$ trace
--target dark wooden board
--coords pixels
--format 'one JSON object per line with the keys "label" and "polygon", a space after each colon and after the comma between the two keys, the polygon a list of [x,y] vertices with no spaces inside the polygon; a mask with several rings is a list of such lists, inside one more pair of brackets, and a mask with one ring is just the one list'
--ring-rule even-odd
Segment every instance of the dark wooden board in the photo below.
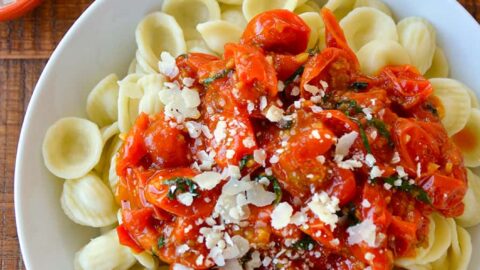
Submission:
{"label": "dark wooden board", "polygon": [[[14,213],[13,192],[14,165],[18,138],[25,111],[35,85],[49,57],[65,33],[82,12],[91,4],[94,0],[46,0],[40,7],[23,18],[8,22],[0,23],[0,219],[0,268],[5,270],[24,269],[16,232]],[[459,0],[469,10],[476,19],[480,21],[480,0]]]}

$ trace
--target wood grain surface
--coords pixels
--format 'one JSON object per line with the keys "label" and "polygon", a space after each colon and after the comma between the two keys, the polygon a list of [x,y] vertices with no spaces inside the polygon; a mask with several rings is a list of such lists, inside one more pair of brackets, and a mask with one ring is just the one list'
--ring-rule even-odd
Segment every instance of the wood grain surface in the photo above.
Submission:
{"label": "wood grain surface", "polygon": [[[65,33],[82,12],[91,4],[94,0],[46,0],[41,6],[24,17],[13,21],[0,23],[0,218],[0,266],[2,270],[24,269],[16,232],[14,213],[13,192],[14,166],[18,138],[25,111],[35,85],[49,57]],[[476,19],[480,22],[480,0],[459,0]]]}

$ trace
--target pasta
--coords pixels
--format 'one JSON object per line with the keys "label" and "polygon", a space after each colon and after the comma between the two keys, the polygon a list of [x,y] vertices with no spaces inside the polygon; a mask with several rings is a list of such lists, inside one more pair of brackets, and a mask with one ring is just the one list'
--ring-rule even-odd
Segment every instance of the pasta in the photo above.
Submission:
{"label": "pasta", "polygon": [[61,178],[68,179],[78,178],[88,173],[97,164],[101,157],[103,146],[103,140],[99,129],[96,124],[85,119],[71,117],[60,119],[47,130],[43,144],[42,149],[43,156],[46,167],[56,176]]}
{"label": "pasta", "polygon": [[245,17],[249,22],[252,18],[256,15],[265,11],[275,9],[286,9],[292,11],[296,8],[297,4],[297,0],[271,0],[267,1],[249,0],[244,0],[242,6],[242,10]]}
{"label": "pasta", "polygon": [[450,79],[441,79],[438,78],[430,80],[434,89],[434,93],[440,100],[445,113],[442,117],[442,123],[450,136],[455,134],[464,128],[468,120],[471,111],[471,107],[467,105],[471,104],[471,100],[465,86],[456,80]]}
{"label": "pasta", "polygon": [[325,38],[324,34],[325,28],[323,21],[321,17],[318,13],[312,12],[307,12],[299,15],[306,23],[310,28],[311,30],[310,36],[308,44],[308,48],[312,49],[310,48],[318,47],[320,50],[326,47],[325,42]]}
{"label": "pasta", "polygon": [[[195,27],[200,23],[221,19],[221,14],[220,7],[217,1],[213,0],[165,0],[161,9],[165,12],[173,16],[181,27],[187,40],[198,39],[200,35]],[[176,56],[179,54],[175,54],[169,51],[172,55]]]}
{"label": "pasta", "polygon": [[436,33],[434,28],[426,19],[415,17],[409,17],[400,21],[397,26],[400,43],[406,48],[410,55],[413,65],[423,74],[431,67],[436,48]]}
{"label": "pasta", "polygon": [[395,23],[392,18],[377,9],[369,7],[361,7],[355,9],[340,21],[340,25],[344,31],[346,37],[349,45],[354,51],[360,50],[364,45],[373,40],[390,40],[397,41],[398,39],[397,29]]}
{"label": "pasta", "polygon": [[217,20],[219,21],[213,21],[202,23],[197,25],[197,30],[201,35],[203,39],[211,50],[219,54],[223,54],[224,50],[224,44],[231,42],[238,42],[242,34],[242,31],[239,27],[232,23],[225,21]]}
{"label": "pasta", "polygon": [[124,270],[128,269],[135,264],[135,258],[127,247],[120,245],[116,231],[113,230],[92,240],[75,255],[75,270],[88,270],[92,269],[99,270]]}
{"label": "pasta", "polygon": [[466,228],[474,226],[480,223],[480,213],[478,210],[480,207],[480,177],[475,174],[470,170],[467,170],[468,183],[469,189],[468,187],[467,193],[464,198],[464,202],[465,208],[464,213],[460,217],[456,218],[456,222],[461,226]]}
{"label": "pasta", "polygon": [[112,194],[110,190],[102,181],[98,176],[93,173],[89,173],[89,174],[81,178],[69,180],[65,181],[61,198],[61,206],[67,216],[73,221],[81,225],[93,227],[102,227],[110,225],[116,222],[116,215],[118,207],[115,202]]}
{"label": "pasta", "polygon": [[98,83],[95,87],[90,93],[87,99],[87,104],[86,111],[89,118],[99,126],[102,127],[111,124],[117,120],[118,115],[116,102],[118,98],[118,94],[119,88],[117,82],[118,82],[118,78],[115,74],[111,74]]}
{"label": "pasta", "polygon": [[453,136],[453,140],[455,144],[459,147],[462,152],[464,158],[464,162],[466,166],[471,167],[475,167],[480,166],[480,138],[478,134],[478,131],[480,127],[480,110],[475,108],[471,110],[470,115],[466,117],[467,120],[465,126],[457,133]]}
{"label": "pasta", "polygon": [[448,61],[443,51],[440,47],[436,46],[435,53],[433,58],[431,67],[429,68],[425,74],[425,77],[430,78],[443,78],[448,77],[449,73],[449,66]]}
{"label": "pasta", "polygon": [[[317,265],[352,263],[355,267],[416,270],[466,269],[473,253],[468,228],[480,224],[480,177],[474,173],[480,165],[480,108],[475,92],[454,79],[448,79],[449,67],[444,51],[437,45],[435,28],[427,21],[413,16],[395,23],[390,7],[378,0],[164,0],[161,11],[150,14],[140,21],[135,33],[138,48],[124,79],[111,74],[98,83],[88,95],[86,110],[89,119],[63,118],[52,125],[45,135],[42,150],[46,167],[56,176],[65,179],[60,204],[67,217],[77,224],[98,228],[102,235],[92,240],[76,253],[74,263],[76,270],[105,269],[175,269],[251,269],[277,267],[276,260],[286,268],[316,269]],[[370,218],[369,210],[383,210],[388,219]],[[176,263],[166,267],[159,258]],[[345,254],[336,252],[340,240]],[[440,185],[436,177],[449,183]],[[332,256],[321,257],[325,251]],[[295,235],[293,240],[284,234]],[[327,237],[341,235],[341,239]]]}
{"label": "pasta", "polygon": [[[141,23],[137,27],[135,35],[140,57],[137,57],[137,60],[141,66],[144,61],[153,70],[158,71],[158,63],[160,59],[160,53],[166,51],[175,56],[177,56],[186,52],[186,46],[184,36],[184,32],[174,17],[162,12],[156,12],[145,17]],[[184,2],[179,0],[164,2],[164,8],[170,2]],[[141,67],[145,69],[145,66]]]}
{"label": "pasta", "polygon": [[373,75],[377,74],[380,69],[386,66],[391,65],[395,65],[410,64],[411,62],[408,52],[401,46],[398,42],[390,40],[373,40],[365,45],[357,52],[357,56],[359,60],[361,66],[362,72],[369,75]]}
{"label": "pasta", "polygon": [[379,10],[383,12],[387,15],[391,17],[393,17],[393,15],[390,9],[386,4],[379,0],[356,0],[354,8],[363,7],[371,7]]}

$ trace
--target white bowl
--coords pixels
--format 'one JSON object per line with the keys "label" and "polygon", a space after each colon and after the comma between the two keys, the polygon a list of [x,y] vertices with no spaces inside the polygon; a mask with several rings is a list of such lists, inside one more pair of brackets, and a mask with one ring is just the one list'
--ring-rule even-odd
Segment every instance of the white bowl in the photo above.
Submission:
{"label": "white bowl", "polygon": [[[67,116],[85,116],[85,106],[87,94],[100,79],[113,72],[124,75],[135,52],[134,30],[138,22],[147,14],[161,8],[162,0],[98,0],[80,17],[61,42],[46,67],[34,92],[28,108],[21,133],[17,155],[15,177],[15,204],[18,234],[25,264],[28,270],[73,269],[73,254],[99,232],[74,224],[64,215],[59,202],[63,180],[57,179],[48,172],[43,163],[41,152],[41,144],[47,128],[59,118]],[[452,77],[462,81],[480,93],[480,26],[455,0],[386,0],[398,18],[415,15],[425,17],[435,25],[438,31],[439,45],[444,48],[451,65]],[[480,227],[471,230],[474,244],[474,254],[480,250]],[[470,270],[480,270],[480,256],[473,256]]]}

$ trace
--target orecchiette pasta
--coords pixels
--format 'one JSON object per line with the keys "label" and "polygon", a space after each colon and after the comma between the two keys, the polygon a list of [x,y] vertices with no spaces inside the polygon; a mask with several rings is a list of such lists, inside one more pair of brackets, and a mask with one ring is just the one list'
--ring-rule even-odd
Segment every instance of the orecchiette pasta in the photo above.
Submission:
{"label": "orecchiette pasta", "polygon": [[140,51],[137,50],[136,55],[136,67],[135,72],[129,74],[136,74],[134,73],[141,75],[150,74],[154,74],[158,73],[158,71],[150,66],[145,59],[141,54]]}
{"label": "orecchiette pasta", "polygon": [[401,46],[398,42],[390,40],[374,40],[364,46],[358,51],[357,55],[362,71],[363,72],[369,75],[373,75],[377,73],[380,69],[388,65],[393,65],[410,64],[411,62],[410,58],[407,51]]}
{"label": "orecchiette pasta", "polygon": [[241,5],[243,1],[244,0],[220,0],[218,1],[226,4],[237,5]]}
{"label": "orecchiette pasta", "polygon": [[187,41],[187,51],[190,53],[202,53],[214,55],[216,54],[210,50],[206,44],[204,40],[189,40],[191,41]]}
{"label": "orecchiette pasta", "polygon": [[65,181],[61,198],[61,206],[67,216],[73,221],[79,224],[92,227],[102,227],[110,225],[116,222],[116,214],[118,207],[115,202],[113,195],[110,190],[95,173],[90,173],[87,175],[77,179],[73,179]]}
{"label": "orecchiette pasta", "polygon": [[308,46],[308,48],[313,48],[317,45],[319,49],[321,49],[325,48],[325,37],[324,33],[325,31],[325,27],[322,19],[319,13],[313,12],[307,12],[299,15],[307,24],[310,28],[311,29],[309,41]]}
{"label": "orecchiette pasta", "polygon": [[440,78],[436,78],[430,80],[434,89],[434,93],[440,100],[445,115],[441,115],[441,119],[444,126],[450,136],[455,134],[464,128],[469,118],[471,110],[471,100],[465,86],[461,83],[452,79]]}
{"label": "orecchiette pasta", "polygon": [[238,42],[242,34],[242,29],[239,27],[229,22],[225,21],[218,20],[199,24],[197,25],[197,29],[200,33],[203,39],[211,50],[219,54],[223,54],[225,44],[231,42]]}
{"label": "orecchiette pasta", "polygon": [[250,0],[243,0],[242,10],[244,15],[247,20],[251,20],[254,16],[260,13],[268,10],[277,9],[286,9],[292,11],[296,8],[297,4],[297,0],[270,0],[266,1]]}
{"label": "orecchiette pasta", "polygon": [[467,169],[468,189],[463,201],[465,206],[464,213],[460,217],[456,218],[458,224],[463,227],[471,227],[476,225],[480,223],[480,211],[478,211],[480,208],[480,177],[475,174],[470,170]]}
{"label": "orecchiette pasta", "polygon": [[227,6],[225,5],[221,7],[221,19],[225,21],[227,21],[243,29],[246,27],[247,23],[242,11],[242,7],[240,6]]}
{"label": "orecchiette pasta", "polygon": [[293,11],[297,14],[300,14],[308,12],[314,12],[319,13],[320,11],[320,6],[315,2],[311,0],[312,1],[307,1],[307,2],[301,5],[298,5],[296,9]]}
{"label": "orecchiette pasta", "polygon": [[427,78],[443,78],[448,77],[449,73],[449,66],[448,61],[443,51],[440,47],[437,46],[435,52],[432,62],[432,64],[425,74],[426,79]]}
{"label": "orecchiette pasta", "polygon": [[221,15],[220,6],[216,0],[165,0],[162,9],[163,11],[173,16],[181,27],[187,40],[196,39],[201,38],[196,28],[197,24],[215,20],[221,20]]}
{"label": "orecchiette pasta", "polygon": [[85,119],[70,117],[72,118],[64,118],[59,120],[48,129],[44,139],[42,149],[45,165],[52,173],[58,177],[66,179],[78,178],[86,174],[93,169],[100,159],[103,147],[103,140],[99,129],[96,124]]}
{"label": "orecchiette pasta", "polygon": [[328,1],[325,5],[325,7],[331,10],[335,15],[337,19],[337,20],[341,20],[343,18],[350,12],[353,10],[355,4],[355,0],[328,0]]}
{"label": "orecchiette pasta", "polygon": [[83,248],[75,254],[75,270],[88,270],[92,269],[99,270],[126,270],[135,264],[135,259],[128,247],[123,246],[119,242],[116,230],[113,230],[92,240]]}
{"label": "orecchiette pasta", "polygon": [[158,113],[163,109],[163,105],[158,98],[158,94],[163,87],[163,83],[167,80],[164,76],[160,74],[154,74],[145,76],[138,80],[137,84],[143,89],[143,95],[139,103],[139,113],[143,112],[150,115],[154,115]]}
{"label": "orecchiette pasta", "polygon": [[391,40],[396,41],[398,40],[397,29],[395,23],[392,18],[377,9],[369,7],[361,7],[355,9],[339,22],[344,32],[349,45],[354,51],[358,51],[367,43],[374,40]]}
{"label": "orecchiette pasta", "polygon": [[386,4],[379,0],[356,0],[354,8],[363,7],[370,7],[375,8],[383,12],[388,15],[388,16],[393,17],[392,13],[390,9]]}
{"label": "orecchiette pasta", "polygon": [[[158,62],[160,58],[160,53],[166,51],[175,56],[177,56],[186,52],[186,46],[183,31],[179,24],[177,22],[174,17],[162,12],[156,12],[145,17],[136,29],[136,40],[139,52],[145,62],[153,70],[158,71]],[[139,59],[137,56],[137,61],[141,64]],[[178,1],[169,1],[173,3]],[[165,4],[169,2],[166,0]]]}
{"label": "orecchiette pasta", "polygon": [[457,133],[453,136],[453,140],[455,144],[459,147],[462,152],[464,160],[464,164],[469,167],[475,167],[480,166],[480,136],[478,132],[480,129],[480,110],[475,108],[471,110],[469,117],[467,115],[467,120],[465,126]]}
{"label": "orecchiette pasta", "polygon": [[112,141],[108,154],[106,161],[107,163],[108,161],[108,168],[105,167],[103,173],[102,177],[106,183],[108,183],[113,194],[114,192],[115,194],[119,179],[119,178],[116,172],[116,165],[117,153],[121,147],[123,142],[123,141],[117,138],[116,139]]}
{"label": "orecchiette pasta", "polygon": [[472,245],[470,236],[468,232],[463,228],[455,224],[453,221],[450,225],[450,229],[452,237],[451,245],[445,254],[438,260],[432,263],[432,269],[439,270],[448,270],[452,269],[459,270],[466,270],[470,261],[472,253]]}
{"label": "orecchiette pasta", "polygon": [[431,67],[436,48],[436,32],[433,26],[425,19],[417,17],[409,17],[400,21],[397,26],[400,43],[406,48],[410,55],[413,65],[423,74]]}
{"label": "orecchiette pasta", "polygon": [[90,93],[87,99],[87,104],[86,111],[89,118],[90,119],[101,127],[111,124],[117,120],[117,106],[116,102],[118,98],[118,93],[119,89],[118,84],[118,78],[115,74],[111,74],[98,83]]}
{"label": "orecchiette pasta", "polygon": [[131,62],[127,71],[127,74],[131,74],[136,73],[137,69],[137,65],[138,65],[136,58],[134,58]]}
{"label": "orecchiette pasta", "polygon": [[140,100],[143,95],[143,91],[137,83],[141,76],[137,74],[130,74],[126,78],[119,82],[120,88],[118,102],[118,124],[120,131],[126,133],[134,122],[138,114],[139,110],[139,106]]}
{"label": "orecchiette pasta", "polygon": [[[112,124],[112,125],[104,127],[100,130],[102,137],[102,138],[104,145],[104,149],[109,149],[110,145],[110,139],[119,133],[118,122],[116,122]],[[94,169],[97,172],[101,173],[103,170],[106,164],[109,160],[106,156],[109,152],[104,150],[101,157],[99,161],[96,165]]]}

